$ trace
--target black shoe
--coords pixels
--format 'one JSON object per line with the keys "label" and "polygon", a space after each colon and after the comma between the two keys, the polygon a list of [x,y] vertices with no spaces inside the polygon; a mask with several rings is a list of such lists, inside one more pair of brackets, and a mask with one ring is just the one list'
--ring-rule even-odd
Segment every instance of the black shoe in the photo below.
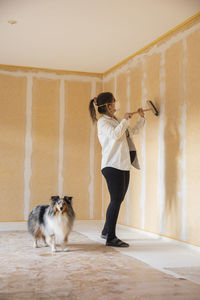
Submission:
{"label": "black shoe", "polygon": [[103,235],[105,234],[101,234],[101,238],[106,239],[107,239],[107,234]]}
{"label": "black shoe", "polygon": [[116,237],[117,238],[112,239],[114,240],[108,241],[106,242],[106,246],[117,247],[122,247],[126,248],[124,247],[129,247],[129,244],[122,241]]}

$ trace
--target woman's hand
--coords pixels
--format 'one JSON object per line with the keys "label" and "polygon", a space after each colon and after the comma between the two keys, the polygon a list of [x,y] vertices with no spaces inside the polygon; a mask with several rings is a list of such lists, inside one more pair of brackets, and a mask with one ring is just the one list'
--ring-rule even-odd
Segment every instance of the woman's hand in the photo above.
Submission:
{"label": "woman's hand", "polygon": [[138,109],[138,113],[143,119],[144,117],[144,112],[142,108],[140,108]]}
{"label": "woman's hand", "polygon": [[128,120],[128,119],[132,118],[133,114],[134,113],[128,113],[128,112],[124,114],[124,119]]}
{"label": "woman's hand", "polygon": [[128,119],[132,118],[133,115],[137,113],[142,117],[144,118],[144,110],[141,108],[140,108],[136,111],[138,112],[134,112],[132,113],[126,112],[124,115],[124,119],[128,120]]}

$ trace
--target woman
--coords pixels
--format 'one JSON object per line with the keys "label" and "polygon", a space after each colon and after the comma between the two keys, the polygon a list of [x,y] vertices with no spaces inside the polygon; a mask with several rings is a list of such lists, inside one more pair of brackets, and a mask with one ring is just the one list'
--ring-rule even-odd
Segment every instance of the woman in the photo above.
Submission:
{"label": "woman", "polygon": [[97,122],[98,136],[102,149],[102,154],[101,171],[106,180],[110,196],[110,203],[107,209],[105,225],[104,226],[101,237],[106,239],[106,245],[116,247],[128,247],[129,245],[117,238],[115,232],[117,220],[121,204],[124,198],[128,188],[129,182],[131,163],[135,168],[139,169],[139,165],[135,146],[132,139],[132,134],[137,133],[139,129],[144,125],[144,113],[142,109],[137,109],[140,116],[136,124],[133,128],[129,128],[129,124],[128,120],[132,117],[133,113],[125,113],[123,118],[120,122],[115,116],[116,109],[115,106],[115,99],[111,92],[105,92],[98,95],[98,97],[91,100],[89,105],[89,109],[91,117],[94,122],[97,121],[95,108],[94,105],[97,105],[98,111],[102,116]]}

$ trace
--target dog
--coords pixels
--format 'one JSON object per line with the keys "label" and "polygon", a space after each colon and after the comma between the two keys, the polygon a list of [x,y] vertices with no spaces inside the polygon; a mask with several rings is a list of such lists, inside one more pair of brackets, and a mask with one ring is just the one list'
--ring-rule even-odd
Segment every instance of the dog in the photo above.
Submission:
{"label": "dog", "polygon": [[56,246],[61,244],[63,251],[67,251],[67,247],[68,237],[72,229],[74,220],[75,218],[75,214],[72,205],[72,197],[64,196],[62,199],[58,196],[51,196],[51,205],[39,205],[34,208],[29,215],[28,220],[28,231],[33,235],[34,239],[34,247],[37,248],[38,246],[38,240],[41,239],[44,241],[45,246],[50,246],[52,251],[52,252],[56,252]]}

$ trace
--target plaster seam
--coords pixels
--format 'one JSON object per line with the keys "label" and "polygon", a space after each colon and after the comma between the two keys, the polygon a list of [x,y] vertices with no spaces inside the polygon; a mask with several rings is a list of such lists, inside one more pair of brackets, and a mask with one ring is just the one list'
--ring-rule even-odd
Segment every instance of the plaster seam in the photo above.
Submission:
{"label": "plaster seam", "polygon": [[182,75],[183,83],[183,105],[181,109],[181,123],[179,127],[179,130],[181,138],[180,150],[181,152],[181,158],[179,161],[179,165],[180,169],[182,172],[181,177],[180,188],[180,192],[179,197],[182,201],[181,214],[181,230],[180,237],[182,240],[186,240],[186,209],[186,204],[187,196],[186,198],[187,193],[186,189],[187,185],[186,170],[186,131],[187,109],[187,104],[186,100],[187,94],[187,85],[186,81],[187,63],[187,44],[186,39],[183,39],[183,71]]}
{"label": "plaster seam", "polygon": [[[127,225],[130,224],[130,206],[131,198],[131,194],[130,183],[129,185],[126,198],[126,223]],[[127,87],[126,92],[127,98],[127,102],[126,109],[128,113],[131,109],[130,104],[130,75],[128,71],[127,82]],[[131,171],[130,172],[131,174]]]}
{"label": "plaster seam", "polygon": [[29,211],[30,207],[30,200],[31,194],[30,187],[30,183],[32,172],[31,166],[32,146],[32,138],[31,134],[32,128],[32,84],[33,84],[31,75],[27,75],[27,81],[26,102],[26,126],[25,147],[25,152],[24,173],[24,219],[27,220],[28,218]]}
{"label": "plaster seam", "polygon": [[[141,199],[140,203],[141,209],[141,228],[144,229],[145,227],[145,223],[146,203],[146,122],[145,124],[142,131],[142,148],[141,152],[142,160],[141,177],[142,175],[141,190]],[[143,76],[141,84],[142,92],[142,107],[145,107],[146,99],[147,95],[147,91],[146,86],[145,88],[147,74],[146,73],[146,64],[145,60],[142,61],[143,65]]]}
{"label": "plaster seam", "polygon": [[[95,142],[95,127],[91,120],[90,133],[90,157],[89,155],[90,163],[90,181],[88,190],[89,192],[89,201],[90,205],[89,206],[90,214],[90,219],[93,219],[94,217],[94,192],[95,174],[95,166],[94,164],[95,160],[94,156],[95,150],[94,152]],[[95,97],[96,95],[96,81],[93,80],[92,82],[91,93],[91,99]]]}
{"label": "plaster seam", "polygon": [[158,185],[157,190],[159,205],[159,216],[160,230],[160,234],[163,234],[165,231],[165,146],[164,141],[165,119],[165,93],[166,89],[165,80],[165,53],[161,53],[160,70],[160,97],[161,101],[160,106],[159,127],[158,138]]}
{"label": "plaster seam", "polygon": [[[17,77],[26,77],[30,75],[34,78],[41,79],[60,80],[75,81],[86,82],[90,82],[94,80],[94,79],[94,77],[90,77],[85,75],[58,75],[56,74],[43,72],[41,71],[35,74],[36,73],[31,72],[27,76],[27,72],[19,71],[10,71],[0,70],[0,74]],[[95,78],[96,81],[98,82],[102,82],[102,79],[98,78]]]}
{"label": "plaster seam", "polygon": [[60,113],[59,118],[60,116],[59,129],[59,157],[58,176],[58,190],[59,196],[63,196],[63,181],[64,183],[63,174],[63,160],[64,142],[64,131],[65,113],[65,101],[64,96],[65,98],[64,89],[64,81],[65,80],[61,79],[60,84]]}

